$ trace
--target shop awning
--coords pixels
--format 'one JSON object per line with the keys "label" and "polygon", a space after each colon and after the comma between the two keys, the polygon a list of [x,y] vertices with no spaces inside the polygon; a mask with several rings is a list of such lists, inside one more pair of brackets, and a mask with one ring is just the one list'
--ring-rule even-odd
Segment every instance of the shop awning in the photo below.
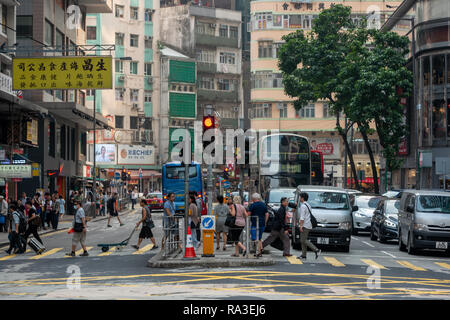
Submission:
{"label": "shop awning", "polygon": [[48,110],[45,108],[30,101],[18,98],[16,95],[0,90],[0,112],[10,112],[9,103],[13,103],[13,110],[16,111],[21,110],[29,112],[33,112],[38,113],[44,115],[48,115]]}

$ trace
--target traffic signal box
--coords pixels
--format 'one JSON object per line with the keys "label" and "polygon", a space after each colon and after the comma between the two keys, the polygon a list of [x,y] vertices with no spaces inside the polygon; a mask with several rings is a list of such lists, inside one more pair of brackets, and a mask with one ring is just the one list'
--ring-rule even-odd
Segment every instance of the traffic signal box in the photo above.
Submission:
{"label": "traffic signal box", "polygon": [[121,179],[122,181],[126,181],[127,177],[127,172],[125,168],[123,168],[121,174]]}
{"label": "traffic signal box", "polygon": [[[202,125],[203,131],[202,129],[203,135],[208,131],[208,130],[216,128],[217,126],[216,118],[213,116],[204,116],[203,118]],[[203,150],[205,150],[205,149],[209,144],[214,143],[215,139],[215,137],[213,136],[210,142],[206,141],[203,141]],[[214,157],[215,153],[215,149],[212,154]]]}

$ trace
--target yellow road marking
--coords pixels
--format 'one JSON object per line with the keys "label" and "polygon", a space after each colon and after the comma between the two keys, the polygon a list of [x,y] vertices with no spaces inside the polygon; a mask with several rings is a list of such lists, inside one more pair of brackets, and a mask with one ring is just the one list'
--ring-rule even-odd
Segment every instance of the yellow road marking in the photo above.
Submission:
{"label": "yellow road marking", "polygon": [[427,271],[427,270],[421,267],[416,266],[411,263],[407,261],[405,261],[397,260],[396,262],[405,267],[416,271]]}
{"label": "yellow road marking", "polygon": [[117,247],[111,247],[110,246],[109,251],[105,252],[103,252],[97,256],[107,256],[113,253],[113,251],[115,251]]}
{"label": "yellow road marking", "polygon": [[[8,255],[1,258],[0,257],[0,261],[8,260],[9,259],[13,258],[17,256],[17,254],[11,254],[13,255]],[[25,253],[28,253],[32,250],[28,249],[27,249]]]}
{"label": "yellow road marking", "polygon": [[41,258],[55,253],[63,249],[64,248],[56,248],[52,249],[41,254],[42,255],[37,255],[30,258],[28,259],[41,259]]}
{"label": "yellow road marking", "polygon": [[385,267],[381,265],[370,259],[361,259],[362,262],[372,267],[382,269],[386,269]]}
{"label": "yellow road marking", "polygon": [[291,257],[286,257],[286,258],[290,263],[291,264],[299,264],[299,265],[303,264],[302,261],[295,256],[289,256]]}
{"label": "yellow road marking", "polygon": [[446,263],[439,262],[435,262],[435,264],[439,265],[441,267],[445,268],[450,269],[450,264]]}
{"label": "yellow road marking", "polygon": [[335,258],[333,257],[324,257],[325,260],[332,265],[336,267],[343,267],[346,265],[342,263]]}
{"label": "yellow road marking", "polygon": [[[84,251],[85,250],[81,249],[75,252],[76,257],[77,256],[83,253]],[[86,247],[87,251],[88,251],[93,248],[91,247]],[[64,256],[64,258],[69,258],[72,256]]]}
{"label": "yellow road marking", "polygon": [[153,248],[153,244],[148,244],[150,245],[147,245],[132,253],[132,254],[136,255],[138,254],[142,254],[148,251],[152,248]]}

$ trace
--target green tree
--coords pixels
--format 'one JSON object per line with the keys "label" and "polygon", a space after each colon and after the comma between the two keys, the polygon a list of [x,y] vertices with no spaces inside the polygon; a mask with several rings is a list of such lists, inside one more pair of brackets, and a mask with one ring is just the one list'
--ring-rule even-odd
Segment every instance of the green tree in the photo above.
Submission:
{"label": "green tree", "polygon": [[348,142],[347,135],[352,123],[342,127],[340,119],[340,112],[343,108],[339,100],[335,98],[336,89],[339,84],[338,75],[341,71],[343,61],[349,52],[349,43],[353,38],[357,29],[350,16],[352,8],[341,5],[337,5],[329,9],[322,11],[314,21],[311,32],[305,33],[302,29],[284,36],[285,44],[279,49],[279,67],[283,74],[284,90],[289,96],[295,98],[294,106],[297,111],[309,103],[319,100],[328,100],[332,111],[336,117],[336,128],[344,143],[350,162],[351,167],[356,183],[356,188],[359,189],[359,184],[357,179],[356,170],[353,159],[353,155]]}

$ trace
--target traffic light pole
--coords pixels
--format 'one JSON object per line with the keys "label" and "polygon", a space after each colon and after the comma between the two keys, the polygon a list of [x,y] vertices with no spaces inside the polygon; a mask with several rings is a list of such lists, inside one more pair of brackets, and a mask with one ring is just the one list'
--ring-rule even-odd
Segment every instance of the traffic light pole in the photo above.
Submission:
{"label": "traffic light pole", "polygon": [[209,164],[207,167],[207,186],[208,192],[207,190],[208,198],[208,205],[207,203],[208,209],[208,215],[212,215],[212,206],[213,190],[212,171],[212,164]]}
{"label": "traffic light pole", "polygon": [[191,155],[191,150],[190,138],[188,141],[189,134],[188,129],[188,125],[189,124],[185,123],[185,134],[188,135],[185,140],[184,151],[184,162],[185,168],[184,181],[185,203],[185,209],[184,224],[185,228],[184,237],[184,245],[186,249],[187,241],[188,220],[189,204],[189,167]]}

